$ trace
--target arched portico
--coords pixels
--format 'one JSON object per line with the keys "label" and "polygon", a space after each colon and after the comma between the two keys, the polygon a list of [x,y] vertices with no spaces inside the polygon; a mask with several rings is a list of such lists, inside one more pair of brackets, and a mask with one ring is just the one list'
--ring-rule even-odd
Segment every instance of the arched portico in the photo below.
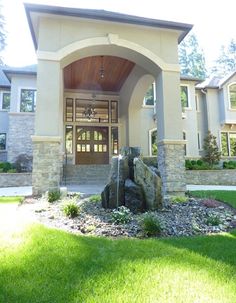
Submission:
{"label": "arched portico", "polygon": [[[50,20],[46,17],[41,19],[39,30],[42,38],[46,28],[59,37],[54,39],[54,45],[43,39],[39,40],[38,61],[38,103],[36,113],[36,121],[35,136],[33,137],[34,149],[33,180],[33,189],[35,194],[41,193],[48,189],[59,186],[62,161],[64,129],[63,119],[64,105],[63,69],[73,62],[94,56],[112,56],[126,59],[134,63],[134,68],[119,91],[119,95],[121,103],[119,116],[120,130],[122,138],[122,145],[135,143],[133,135],[136,131],[132,123],[132,117],[137,103],[143,98],[139,96],[144,93],[150,80],[156,79],[157,111],[157,120],[159,155],[158,163],[163,185],[163,196],[178,193],[185,192],[184,167],[184,143],[182,136],[181,108],[179,100],[179,72],[177,50],[179,33],[176,29],[172,32],[161,29],[148,32],[144,29],[122,25],[112,24],[112,32],[107,34],[107,27],[102,25],[103,21],[99,23],[88,22],[87,27],[83,27],[87,20],[77,20],[82,23],[80,33],[83,39],[75,38],[77,34],[73,28],[75,20],[64,20],[59,15],[57,20]],[[59,19],[61,31],[57,31],[58,21]],[[158,43],[153,47],[153,39],[157,39]],[[64,24],[67,32],[63,31]],[[127,35],[129,30],[132,35]],[[59,41],[63,45],[59,47]]]}

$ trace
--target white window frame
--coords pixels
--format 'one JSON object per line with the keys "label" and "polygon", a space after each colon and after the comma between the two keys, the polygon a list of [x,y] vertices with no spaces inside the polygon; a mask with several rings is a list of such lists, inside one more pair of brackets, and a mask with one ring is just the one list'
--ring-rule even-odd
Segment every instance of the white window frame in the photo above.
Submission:
{"label": "white window frame", "polygon": [[34,114],[35,112],[36,111],[28,112],[21,112],[20,107],[21,109],[21,91],[24,90],[34,90],[35,92],[35,107],[37,104],[37,88],[35,87],[19,87],[18,90],[18,100],[17,111],[20,113],[30,113]]}
{"label": "white window frame", "polygon": [[[11,97],[11,91],[10,90],[8,91],[1,91],[0,98],[0,110],[3,111],[9,111],[7,110],[2,108],[3,104],[3,94],[5,93],[9,93]],[[10,109],[9,110],[10,112]]]}
{"label": "white window frame", "polygon": [[[187,93],[188,103],[188,107],[184,107],[185,111],[187,108],[187,110],[191,110],[191,106],[190,93],[190,88],[189,90],[190,85],[189,84],[181,83],[180,86],[180,103],[181,101],[181,87],[187,87]],[[182,109],[182,105],[181,103],[181,107]]]}
{"label": "white window frame", "polygon": [[153,87],[153,93],[154,101],[154,105],[146,105],[145,102],[145,95],[143,99],[143,103],[142,107],[145,108],[155,108],[156,104],[156,83],[155,81],[151,84]]}
{"label": "white window frame", "polygon": [[224,158],[235,158],[236,156],[231,156],[230,140],[230,136],[228,135],[232,134],[236,134],[236,132],[234,131],[226,131],[222,130],[221,132],[220,130],[220,150],[222,153],[222,144],[221,135],[222,133],[226,133],[227,135],[227,139],[228,151],[229,155],[227,156],[221,156]]}
{"label": "white window frame", "polygon": [[231,82],[227,87],[227,91],[228,103],[229,107],[228,107],[230,111],[236,111],[236,107],[235,109],[231,108],[230,93],[230,86],[235,85],[236,85],[236,82]]}
{"label": "white window frame", "polygon": [[152,133],[155,131],[157,131],[157,128],[152,128],[154,129],[150,129],[149,132],[149,156],[153,157],[156,156],[158,155],[153,155],[152,152]]}

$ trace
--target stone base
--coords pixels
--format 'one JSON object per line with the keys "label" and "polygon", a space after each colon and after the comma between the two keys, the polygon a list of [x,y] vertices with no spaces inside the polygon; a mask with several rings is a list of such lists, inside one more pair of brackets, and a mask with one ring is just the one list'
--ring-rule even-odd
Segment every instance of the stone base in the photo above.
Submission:
{"label": "stone base", "polygon": [[32,177],[33,195],[43,195],[46,191],[51,190],[60,189],[60,183],[62,164],[62,155],[60,149],[60,143],[58,140],[50,141],[49,140],[45,141],[41,141],[37,139],[36,141],[33,141],[33,172]]}
{"label": "stone base", "polygon": [[162,195],[164,204],[168,199],[168,197],[175,195],[175,196],[184,195],[186,188],[185,168],[184,149],[184,141],[179,141],[175,141],[165,142],[158,142],[158,170],[159,170],[162,182]]}

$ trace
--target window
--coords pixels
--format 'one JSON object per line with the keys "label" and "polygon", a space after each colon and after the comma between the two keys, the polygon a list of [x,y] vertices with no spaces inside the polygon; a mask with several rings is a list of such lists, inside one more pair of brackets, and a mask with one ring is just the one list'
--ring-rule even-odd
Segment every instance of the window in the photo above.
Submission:
{"label": "window", "polygon": [[9,112],[10,108],[10,92],[3,92],[2,95],[2,109],[4,110],[8,110]]}
{"label": "window", "polygon": [[[187,147],[185,142],[184,147],[184,154],[186,157],[187,153]],[[186,132],[183,132],[183,140],[186,140]]]}
{"label": "window", "polygon": [[23,112],[33,112],[35,111],[36,101],[36,90],[30,89],[21,89],[20,104],[20,111]]}
{"label": "window", "polygon": [[6,150],[6,133],[0,133],[0,150]]}
{"label": "window", "polygon": [[104,123],[108,123],[109,121],[109,101],[103,100],[98,100],[80,99],[76,99],[75,102],[75,121],[78,122],[85,122]]}
{"label": "window", "polygon": [[111,130],[111,143],[112,151],[112,155],[118,155],[119,148],[118,137],[118,127],[112,127]]}
{"label": "window", "polygon": [[116,101],[111,101],[111,123],[118,123],[118,102]]}
{"label": "window", "polygon": [[197,94],[195,94],[195,101],[196,111],[199,111],[199,99]]}
{"label": "window", "polygon": [[201,141],[200,134],[198,131],[197,135],[198,143],[198,149],[201,150]]}
{"label": "window", "polygon": [[221,132],[221,148],[222,156],[226,156],[235,157],[236,155],[236,133]]}
{"label": "window", "polygon": [[232,84],[229,87],[230,105],[231,110],[232,109],[236,109],[236,83]]}
{"label": "window", "polygon": [[73,152],[73,126],[68,125],[66,126],[65,135],[65,145],[66,153],[68,154],[72,154]]}
{"label": "window", "polygon": [[145,95],[143,104],[146,106],[154,106],[155,102],[155,83],[153,83],[148,89],[148,90]]}
{"label": "window", "polygon": [[186,110],[184,109],[189,107],[188,87],[188,86],[185,85],[181,85],[180,89],[181,91],[181,100],[182,112],[183,112]]}
{"label": "window", "polygon": [[66,101],[66,121],[69,122],[73,122],[73,99],[71,98],[67,98]]}

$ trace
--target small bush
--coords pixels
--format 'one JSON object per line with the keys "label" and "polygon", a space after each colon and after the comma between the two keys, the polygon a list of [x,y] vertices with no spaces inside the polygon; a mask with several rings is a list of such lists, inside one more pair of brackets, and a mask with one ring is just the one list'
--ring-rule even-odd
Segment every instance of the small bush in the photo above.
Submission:
{"label": "small bush", "polygon": [[213,167],[211,167],[208,163],[201,160],[191,160],[187,159],[189,160],[185,160],[185,168],[188,170],[206,170],[213,169]]}
{"label": "small bush", "polygon": [[72,218],[76,217],[77,215],[78,217],[79,211],[80,210],[78,205],[77,205],[75,201],[72,200],[68,202],[63,206],[63,211],[66,216]]}
{"label": "small bush", "polygon": [[19,173],[22,172],[31,172],[32,170],[32,165],[33,157],[27,154],[20,154],[16,159],[14,165],[14,166]]}
{"label": "small bush", "polygon": [[171,200],[172,203],[184,203],[188,201],[188,198],[184,196],[172,196],[170,200]]}
{"label": "small bush", "polygon": [[223,168],[226,169],[236,169],[236,161],[224,161],[223,164]]}
{"label": "small bush", "polygon": [[93,195],[89,197],[89,201],[92,202],[97,203],[101,201],[101,195]]}
{"label": "small bush", "polygon": [[12,169],[14,168],[10,169],[9,168],[8,173],[16,173],[17,172],[16,169]]}
{"label": "small bush", "polygon": [[0,164],[0,169],[3,170],[1,171],[5,173],[12,169],[13,169],[13,167],[11,163],[7,162],[3,162],[1,163]]}
{"label": "small bush", "polygon": [[221,224],[221,220],[219,216],[211,214],[209,215],[208,216],[206,222],[207,225],[217,226]]}
{"label": "small bush", "polygon": [[126,207],[125,206],[121,206],[116,209],[113,210],[112,215],[112,221],[116,224],[123,224],[128,223],[131,219],[131,214],[130,210]]}
{"label": "small bush", "polygon": [[147,213],[144,217],[141,223],[142,228],[144,232],[147,236],[155,236],[160,235],[162,228],[160,223],[157,218],[153,214],[149,213]]}
{"label": "small bush", "polygon": [[48,202],[49,202],[51,203],[56,201],[59,200],[61,195],[60,196],[60,191],[58,190],[53,190],[48,192],[48,198],[47,196]]}

